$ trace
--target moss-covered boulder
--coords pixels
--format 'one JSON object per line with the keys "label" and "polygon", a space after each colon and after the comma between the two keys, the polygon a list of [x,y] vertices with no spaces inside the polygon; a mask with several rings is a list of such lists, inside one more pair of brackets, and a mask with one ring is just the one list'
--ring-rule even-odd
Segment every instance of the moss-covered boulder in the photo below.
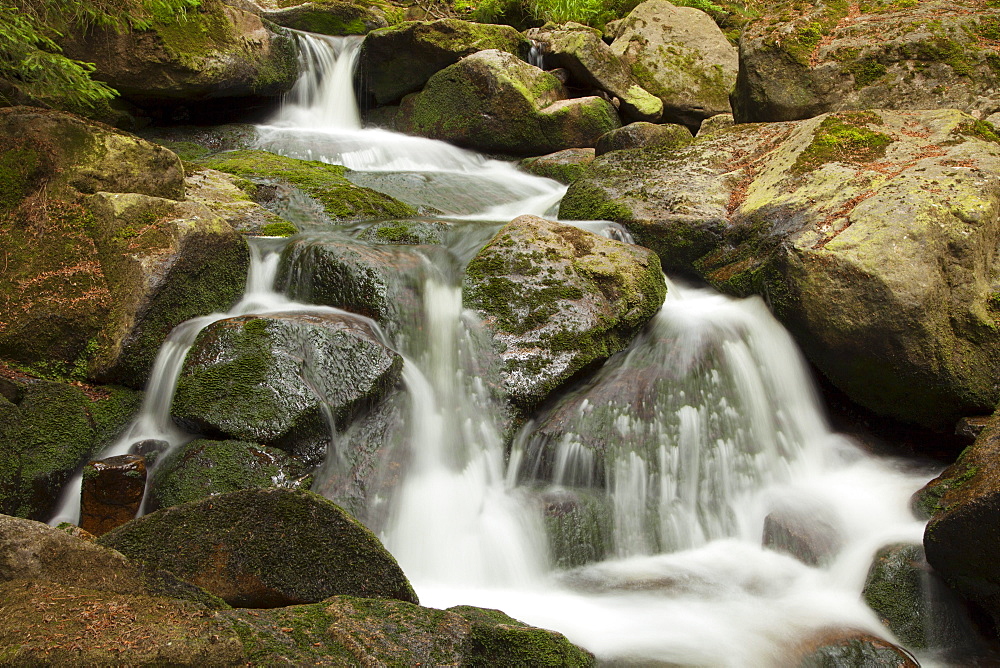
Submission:
{"label": "moss-covered boulder", "polygon": [[381,245],[424,245],[441,244],[452,228],[452,224],[444,221],[426,220],[399,220],[397,221],[381,221],[374,223],[367,227],[360,237],[368,242]]}
{"label": "moss-covered boulder", "polygon": [[619,100],[618,110],[625,121],[657,121],[663,113],[663,102],[645,90],[637,81],[631,70],[619,56],[602,40],[599,31],[579,24],[568,23],[561,26],[529,30],[527,34],[540,48],[545,69],[564,68],[570,75],[573,86],[587,90],[600,90]]}
{"label": "moss-covered boulder", "polygon": [[464,304],[481,315],[492,332],[503,361],[502,376],[504,388],[514,401],[525,406],[534,405],[581,369],[624,348],[640,328],[661,306],[666,292],[658,258],[649,250],[605,238],[575,227],[523,215],[504,227],[469,263],[464,283]]}
{"label": "moss-covered boulder", "polygon": [[523,159],[520,164],[521,168],[534,175],[552,179],[565,184],[569,184],[584,173],[595,157],[595,148],[576,148],[574,149],[567,149],[546,155]]}
{"label": "moss-covered boulder", "polygon": [[611,131],[600,137],[595,148],[597,157],[611,151],[648,147],[655,147],[667,149],[674,148],[682,148],[693,141],[693,137],[686,126],[675,124],[656,124],[644,122],[635,122]]}
{"label": "moss-covered boulder", "polygon": [[[237,150],[216,155],[198,162],[205,167],[247,178],[271,180],[294,186],[319,202],[328,217],[333,221],[373,218],[407,217],[416,215],[416,210],[392,197],[368,188],[355,185],[345,178],[346,167],[286,157],[259,150]],[[257,199],[265,195],[262,191]]]}
{"label": "moss-covered boulder", "polygon": [[236,606],[258,608],[317,602],[334,595],[390,598],[416,603],[416,595],[394,559],[371,532],[333,503],[317,495],[301,490],[274,489],[237,491],[169,508],[144,516],[98,539],[101,545],[114,548],[129,557],[188,580]]}
{"label": "moss-covered boulder", "polygon": [[75,471],[118,435],[139,408],[140,400],[138,393],[118,388],[102,388],[89,393],[68,384],[23,378],[12,380],[0,377],[0,513],[46,521],[56,507],[63,487],[73,475]]}
{"label": "moss-covered boulder", "polygon": [[1000,228],[1000,137],[993,127],[955,110],[915,112],[842,112],[795,123],[741,125],[702,137],[678,152],[655,149],[610,152],[596,159],[585,177],[573,182],[562,202],[559,216],[565,219],[611,219],[625,224],[640,243],[657,251],[667,269],[700,275],[722,291],[735,295],[762,294],[817,367],[853,400],[878,413],[922,425],[948,429],[960,415],[990,411],[1000,399],[995,370],[1000,367],[996,277]]}
{"label": "moss-covered boulder", "polygon": [[363,35],[373,30],[388,27],[384,13],[375,6],[370,6],[357,2],[343,2],[332,0],[299,3],[294,0],[287,0],[279,3],[280,8],[263,12],[262,17],[280,26],[308,32],[329,35]]}
{"label": "moss-covered boulder", "polygon": [[862,595],[869,607],[876,612],[883,624],[906,646],[915,649],[927,648],[932,623],[929,607],[929,581],[932,575],[925,559],[922,546],[917,544],[901,543],[882,548],[875,556],[867,576]]}
{"label": "moss-covered boulder", "polygon": [[568,148],[592,147],[600,135],[621,125],[613,106],[601,97],[591,97],[567,100],[565,89],[559,79],[503,51],[488,50],[469,56],[433,75],[422,92],[406,100],[401,108],[399,121],[407,132],[440,140],[477,150],[515,155],[538,155]]}
{"label": "moss-covered boulder", "polygon": [[611,51],[621,57],[630,68],[639,84],[663,103],[662,121],[697,127],[704,118],[730,111],[729,95],[736,81],[738,62],[738,53],[709,15],[691,7],[677,7],[665,0],[646,0],[633,9],[618,27]]}
{"label": "moss-covered boulder", "polygon": [[847,629],[830,629],[819,632],[802,644],[797,650],[796,655],[788,664],[800,668],[831,668],[839,666],[863,666],[875,668],[919,668],[919,665],[907,651],[887,641],[862,631]]}
{"label": "moss-covered boulder", "polygon": [[306,488],[311,480],[306,474],[304,465],[281,450],[240,441],[217,441],[198,439],[174,450],[159,460],[147,488],[146,510],[150,512],[163,508],[201,499],[213,495],[245,489],[255,489],[275,487]]}
{"label": "moss-covered boulder", "polygon": [[280,227],[289,227],[293,233],[299,229],[276,213],[265,208],[253,199],[258,196],[258,186],[247,179],[208,168],[191,171],[185,178],[186,195],[188,200],[204,205],[238,232],[251,235],[278,236],[268,233]]}
{"label": "moss-covered boulder", "polygon": [[172,418],[196,432],[281,447],[315,462],[323,456],[334,424],[342,428],[357,412],[377,401],[399,380],[403,359],[380,343],[365,322],[339,314],[286,313],[263,316],[242,316],[218,321],[201,330],[184,362],[171,410]]}
{"label": "moss-covered boulder", "polygon": [[531,43],[515,29],[508,26],[472,23],[455,19],[441,19],[433,22],[408,22],[371,32],[365,38],[359,58],[359,68],[365,88],[378,105],[392,104],[407,94],[420,90],[432,75],[464,57],[483,50],[495,49],[507,52],[521,58],[527,57]]}
{"label": "moss-covered boulder", "polygon": [[796,120],[835,110],[956,108],[988,115],[1000,109],[1000,58],[995,51],[1000,35],[1000,9],[983,0],[926,0],[918,2],[883,0],[862,4],[859,11],[838,0],[825,0],[811,4],[791,5],[786,2],[773,3],[758,20],[748,26],[740,41],[740,71],[732,101],[738,122]]}
{"label": "moss-covered boulder", "polygon": [[142,106],[178,100],[197,101],[216,98],[276,96],[290,89],[298,75],[297,51],[293,37],[255,14],[217,0],[203,0],[183,14],[166,18],[154,18],[148,28],[119,34],[113,31],[97,29],[84,33],[70,34],[61,41],[65,53],[70,57],[95,63],[95,78],[106,82],[128,99]]}

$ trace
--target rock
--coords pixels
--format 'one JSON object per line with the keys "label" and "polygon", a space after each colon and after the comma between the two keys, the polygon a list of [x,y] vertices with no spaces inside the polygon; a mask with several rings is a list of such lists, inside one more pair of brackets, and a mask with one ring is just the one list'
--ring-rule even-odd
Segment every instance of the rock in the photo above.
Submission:
{"label": "rock", "polygon": [[657,257],[647,249],[608,239],[567,225],[523,215],[501,229],[467,266],[463,297],[466,307],[476,309],[492,332],[502,358],[502,383],[509,396],[523,406],[533,406],[576,372],[624,348],[639,329],[661,306],[666,290]]}
{"label": "rock", "polygon": [[432,75],[464,57],[484,50],[497,49],[525,59],[531,43],[513,28],[506,26],[473,23],[454,19],[441,19],[433,22],[408,22],[371,32],[366,37],[361,50],[358,69],[364,82],[364,87],[379,106],[397,102],[407,94],[420,90]]}
{"label": "rock", "polygon": [[298,230],[293,225],[254,201],[253,196],[257,195],[257,186],[246,179],[212,169],[202,169],[188,174],[185,180],[187,199],[205,206],[214,214],[222,219],[236,231],[245,234],[270,236],[269,232],[282,225],[291,225],[293,230]]}
{"label": "rock", "polygon": [[422,245],[441,244],[452,226],[449,222],[442,221],[400,220],[396,221],[384,221],[373,223],[359,237],[371,243],[383,245]]}
{"label": "rock", "polygon": [[99,536],[135,518],[143,499],[147,475],[145,459],[138,455],[121,455],[88,463],[83,470],[82,498],[81,503],[81,528],[95,536]]}
{"label": "rock", "polygon": [[611,51],[621,57],[630,68],[639,84],[663,103],[662,121],[697,127],[703,119],[719,114],[730,112],[729,95],[735,83],[739,62],[737,52],[707,13],[690,7],[676,7],[665,0],[646,0],[632,10],[618,29]]}
{"label": "rock", "polygon": [[398,601],[335,596],[321,603],[271,610],[253,611],[234,610],[225,614],[240,632],[251,663],[271,663],[341,665],[450,665],[593,666],[593,655],[570,644],[562,634],[525,625],[499,611],[463,606],[442,610],[421,607]]}
{"label": "rock", "polygon": [[0,397],[0,512],[37,520],[47,520],[57,506],[62,489],[77,469],[113,439],[127,424],[139,407],[140,397],[134,392],[117,388],[108,388],[89,397],[79,388],[67,384],[38,380],[7,381],[17,389],[16,403]]}
{"label": "rock", "polygon": [[147,512],[153,512],[159,509],[201,499],[213,495],[245,489],[258,489],[275,487],[308,489],[310,480],[303,465],[281,450],[239,441],[216,441],[197,439],[174,450],[160,460],[148,485]]}
{"label": "rock", "polygon": [[612,152],[596,159],[586,176],[572,183],[560,206],[560,219],[606,219],[624,223],[639,243],[656,250],[667,270],[696,274],[724,292],[740,296],[760,293],[819,370],[851,399],[877,413],[924,426],[950,429],[959,416],[991,410],[1000,400],[994,369],[1000,368],[1000,341],[995,333],[998,308],[994,283],[1000,227],[1000,136],[988,125],[956,110],[916,112],[843,112],[796,123],[741,125],[699,139],[684,150],[670,152],[654,149]]}
{"label": "rock", "polygon": [[336,594],[417,602],[416,594],[392,557],[373,534],[337,506],[313,493],[299,490],[271,489],[237,491],[161,510],[138,519],[99,538],[99,543],[158,569],[163,569],[202,587],[234,606],[262,608],[317,602]]}
{"label": "rock", "polygon": [[568,71],[579,88],[596,88],[620,100],[619,112],[625,121],[657,121],[663,113],[663,102],[643,89],[621,58],[603,41],[597,31],[577,24],[567,24],[551,29],[545,28],[528,30],[527,36],[540,45],[546,69],[563,68]]}
{"label": "rock", "polygon": [[740,42],[740,73],[733,96],[734,114],[739,122],[796,120],[838,110],[955,108],[987,115],[1000,110],[1000,64],[993,48],[1000,11],[971,0],[934,0],[926,2],[861,6],[861,11],[850,11],[848,5],[830,1],[819,2],[789,19],[786,4],[775,4],[745,30]]}
{"label": "rock", "polygon": [[378,401],[399,379],[403,359],[380,343],[363,321],[339,314],[280,313],[263,316],[241,316],[218,321],[202,329],[189,352],[179,379],[171,411],[175,420],[196,432],[281,447],[315,462],[325,454],[331,428],[327,414],[342,428],[357,411]]}
{"label": "rock", "polygon": [[[409,217],[417,214],[415,209],[391,197],[367,188],[356,186],[344,177],[347,169],[343,166],[290,158],[259,150],[239,150],[225,153],[202,160],[200,164],[208,168],[248,178],[267,179],[295,186],[320,202],[327,216],[334,221],[370,218]],[[258,201],[265,195],[261,192],[257,196]]]}
{"label": "rock", "polygon": [[262,17],[280,26],[308,32],[329,35],[362,35],[376,29],[387,27],[388,23],[383,12],[376,8],[352,2],[320,1],[303,3],[263,12]]}
{"label": "rock", "polygon": [[906,646],[916,649],[927,649],[932,621],[928,607],[928,597],[927,584],[932,576],[924,557],[922,545],[901,543],[882,548],[876,555],[867,576],[862,596],[870,608],[875,611],[884,625]]}
{"label": "rock", "polygon": [[548,490],[541,494],[538,500],[542,507],[549,547],[555,568],[569,569],[604,560],[613,552],[613,511],[609,497],[604,490],[564,489]]}
{"label": "rock", "polygon": [[837,666],[862,666],[874,668],[920,668],[918,664],[906,650],[893,644],[865,632],[848,629],[830,629],[819,632],[800,646],[794,663],[789,663],[800,668],[823,668]]}
{"label": "rock", "polygon": [[560,151],[547,155],[521,160],[520,167],[526,171],[534,175],[553,179],[565,184],[569,184],[585,172],[587,167],[593,160],[595,156],[595,148],[575,148]]}
{"label": "rock", "polygon": [[983,430],[988,424],[990,420],[990,416],[976,416],[974,417],[964,417],[959,419],[956,425],[955,434],[973,441],[981,434]]}
{"label": "rock", "polygon": [[693,137],[687,127],[675,124],[657,124],[641,122],[635,122],[607,133],[599,138],[596,147],[596,157],[612,151],[648,147],[657,147],[667,149],[680,148],[689,144],[693,141]]}
{"label": "rock", "polygon": [[696,137],[704,137],[710,134],[716,133],[731,127],[735,124],[733,114],[718,114],[704,120],[699,127]]}
{"label": "rock", "polygon": [[567,100],[564,88],[557,78],[503,51],[489,50],[471,55],[432,76],[422,92],[404,101],[400,111],[400,122],[407,132],[440,140],[476,150],[514,155],[529,155],[553,152],[561,149],[593,146],[600,135],[620,125],[616,112],[609,102],[597,97]]}
{"label": "rock", "polygon": [[762,543],[764,547],[792,555],[808,565],[815,566],[829,563],[837,554],[843,542],[842,533],[835,517],[824,508],[820,507],[806,508],[800,506],[783,508],[770,512],[764,522]]}
{"label": "rock", "polygon": [[189,8],[184,14],[166,19],[153,18],[148,29],[119,33],[109,30],[96,29],[61,40],[65,55],[95,63],[95,78],[107,83],[136,105],[155,108],[159,104],[179,101],[196,102],[217,98],[277,96],[290,89],[298,75],[297,50],[292,36],[263,21],[255,14],[227,5],[219,0],[202,0],[196,8]]}

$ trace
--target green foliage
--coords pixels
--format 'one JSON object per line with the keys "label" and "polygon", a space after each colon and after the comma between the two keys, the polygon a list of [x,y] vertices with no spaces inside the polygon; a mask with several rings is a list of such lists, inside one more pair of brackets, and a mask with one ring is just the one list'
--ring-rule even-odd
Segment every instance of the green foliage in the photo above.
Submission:
{"label": "green foliage", "polygon": [[61,37],[72,32],[84,32],[93,28],[103,28],[119,32],[147,29],[154,20],[163,21],[182,18],[187,9],[198,6],[200,0],[0,0],[0,101],[8,104],[33,100],[55,107],[71,110],[92,109],[117,95],[116,91],[105,84],[92,79],[93,65],[66,57],[57,42]]}

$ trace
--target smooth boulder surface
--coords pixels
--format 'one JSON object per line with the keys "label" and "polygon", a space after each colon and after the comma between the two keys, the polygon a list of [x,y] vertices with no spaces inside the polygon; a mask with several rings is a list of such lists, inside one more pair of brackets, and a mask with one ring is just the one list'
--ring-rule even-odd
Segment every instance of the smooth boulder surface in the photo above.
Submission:
{"label": "smooth boulder surface", "polygon": [[237,491],[161,510],[138,519],[98,539],[100,544],[118,550],[129,558],[169,572],[202,587],[234,606],[262,608],[317,602],[334,595],[390,598],[417,604],[416,595],[394,559],[371,532],[336,505],[313,493],[296,490],[273,489]]}
{"label": "smooth boulder surface", "polygon": [[501,229],[468,265],[464,282],[463,304],[479,313],[491,331],[502,358],[502,383],[507,393],[518,403],[529,407],[545,398],[554,388],[591,363],[601,361],[624,347],[662,304],[666,289],[657,257],[647,249],[611,240],[575,227],[523,215]]}
{"label": "smooth boulder surface", "polygon": [[531,174],[555,180],[567,185],[585,173],[586,169],[595,157],[595,148],[581,148],[579,149],[567,149],[550,154],[531,158],[527,158],[521,161],[520,167]]}
{"label": "smooth boulder surface", "polygon": [[600,135],[621,126],[617,114],[612,104],[599,97],[568,99],[560,79],[503,51],[489,50],[471,55],[432,76],[422,92],[404,101],[400,114],[402,126],[407,132],[482,151],[518,155],[537,155],[569,148],[593,147]]}
{"label": "smooth boulder surface", "polygon": [[675,124],[656,124],[645,122],[634,122],[612,131],[600,137],[595,148],[596,157],[612,151],[647,147],[670,148],[682,148],[693,141],[693,137],[686,126]]}
{"label": "smooth boulder surface", "polygon": [[624,223],[640,243],[657,251],[667,269],[699,275],[721,291],[740,296],[760,294],[822,373],[856,402],[880,414],[931,427],[948,429],[960,415],[990,411],[1000,399],[995,373],[1000,364],[995,278],[1000,234],[1000,137],[992,126],[955,110],[842,112],[795,123],[740,125],[708,135],[679,151],[649,149],[610,152],[596,159],[586,176],[574,182],[561,202],[561,219],[608,219]]}
{"label": "smooth boulder surface", "polygon": [[863,599],[879,617],[881,622],[907,647],[922,649],[927,647],[934,621],[931,617],[930,592],[926,590],[932,575],[925,559],[922,546],[918,544],[901,543],[884,547],[876,553],[862,592]]}
{"label": "smooth boulder surface", "polygon": [[618,27],[611,51],[621,57],[630,68],[639,84],[663,103],[662,121],[697,127],[703,119],[730,111],[729,95],[736,81],[738,66],[737,51],[708,14],[691,7],[676,7],[665,0],[646,0],[633,9]]}
{"label": "smooth boulder surface", "polygon": [[172,418],[197,432],[280,447],[311,460],[322,458],[333,426],[327,421],[327,413],[342,428],[357,412],[378,401],[399,379],[403,359],[378,341],[367,324],[346,314],[282,313],[263,316],[243,316],[220,320],[201,330],[185,360],[171,409]]}
{"label": "smooth boulder surface", "polygon": [[362,35],[376,29],[388,27],[384,13],[374,6],[366,6],[360,3],[331,1],[305,2],[297,5],[294,1],[281,3],[281,8],[262,12],[262,17],[280,26],[313,33],[338,36],[345,35]]}
{"label": "smooth boulder surface", "polygon": [[798,668],[823,668],[837,666],[862,666],[876,668],[919,668],[919,664],[906,650],[894,644],[866,632],[849,629],[830,629],[818,632],[799,647],[797,654],[789,664]]}
{"label": "smooth boulder surface", "polygon": [[419,91],[433,74],[479,51],[494,49],[504,51],[523,58],[528,54],[530,42],[514,28],[507,26],[474,23],[455,19],[442,19],[430,22],[407,22],[371,32],[365,38],[359,58],[358,71],[366,89],[378,106],[397,102],[409,93]]}
{"label": "smooth boulder surface", "polygon": [[764,122],[802,119],[832,111],[880,108],[893,109],[924,109],[955,108],[985,116],[1000,110],[1000,62],[994,45],[1000,36],[1000,10],[976,0],[935,0],[907,3],[872,3],[852,12],[848,4],[825,0],[789,16],[787,3],[775,3],[747,28],[740,41],[740,71],[733,97],[734,114],[739,122]]}

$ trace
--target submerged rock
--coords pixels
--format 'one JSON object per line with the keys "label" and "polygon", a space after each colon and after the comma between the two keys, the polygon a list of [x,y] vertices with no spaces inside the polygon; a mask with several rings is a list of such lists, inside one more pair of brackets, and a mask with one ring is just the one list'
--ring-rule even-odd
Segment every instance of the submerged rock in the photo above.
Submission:
{"label": "submerged rock", "polygon": [[358,66],[365,88],[379,106],[397,102],[407,94],[420,90],[432,75],[464,57],[484,50],[497,49],[525,59],[531,43],[513,27],[503,25],[481,24],[452,19],[441,19],[433,22],[407,22],[368,33],[362,46]]}
{"label": "submerged rock", "polygon": [[146,484],[146,463],[142,456],[127,454],[91,462],[83,468],[80,527],[94,536],[99,536],[133,519],[136,515],[142,502]]}
{"label": "submerged rock", "polygon": [[492,332],[502,359],[502,381],[505,390],[514,401],[524,406],[534,405],[581,369],[624,348],[639,329],[661,307],[666,290],[657,257],[647,249],[611,240],[575,227],[530,216],[521,216],[503,228],[468,265],[464,286],[464,305],[478,311]]}
{"label": "submerged rock", "polygon": [[611,152],[596,159],[587,175],[571,185],[560,207],[561,219],[611,219],[625,224],[640,243],[656,250],[667,269],[699,275],[727,294],[762,296],[822,373],[853,400],[882,415],[937,428],[949,427],[959,415],[991,410],[1000,399],[994,371],[1000,367],[1000,337],[996,336],[998,309],[993,277],[1000,257],[996,251],[1000,230],[1000,137],[992,127],[958,111],[845,112],[794,123],[742,125],[707,135],[679,152],[650,149]]}
{"label": "submerged rock", "polygon": [[771,511],[764,520],[762,546],[792,555],[808,565],[815,566],[832,561],[843,544],[843,535],[834,515],[823,507],[804,508],[800,507],[794,508],[789,507]]}
{"label": "submerged rock", "polygon": [[317,602],[334,595],[345,595],[396,599],[416,604],[417,596],[395,561],[371,532],[333,503],[317,495],[299,490],[272,489],[236,491],[148,514],[100,538],[99,543],[158,569],[163,569],[200,586],[235,606],[261,608]]}
{"label": "submerged rock", "polygon": [[1000,10],[975,0],[939,0],[862,5],[852,11],[848,4],[826,0],[789,15],[787,3],[775,3],[746,29],[740,41],[740,70],[733,97],[734,113],[740,122],[797,120],[836,110],[954,108],[987,115],[1000,110],[1000,75],[995,47]]}
{"label": "submerged rock", "polygon": [[923,649],[928,646],[930,626],[933,622],[930,615],[928,586],[933,575],[925,559],[922,546],[918,544],[901,543],[882,548],[875,556],[867,577],[862,595],[869,607],[876,612],[883,624],[906,646],[916,649]]}
{"label": "submerged rock", "polygon": [[348,315],[330,314],[287,313],[229,318],[211,324],[200,332],[183,365],[171,411],[175,420],[200,433],[277,446],[307,458],[313,463],[324,455],[334,423],[342,427],[359,410],[378,401],[399,379],[403,359],[380,343],[365,323]]}
{"label": "submerged rock", "polygon": [[613,105],[600,97],[590,97],[568,100],[562,83],[553,75],[528,64],[507,52],[488,50],[469,56],[432,76],[422,92],[404,101],[400,114],[402,127],[408,132],[482,151],[519,155],[536,155],[568,148],[592,147],[600,135],[621,125]]}

